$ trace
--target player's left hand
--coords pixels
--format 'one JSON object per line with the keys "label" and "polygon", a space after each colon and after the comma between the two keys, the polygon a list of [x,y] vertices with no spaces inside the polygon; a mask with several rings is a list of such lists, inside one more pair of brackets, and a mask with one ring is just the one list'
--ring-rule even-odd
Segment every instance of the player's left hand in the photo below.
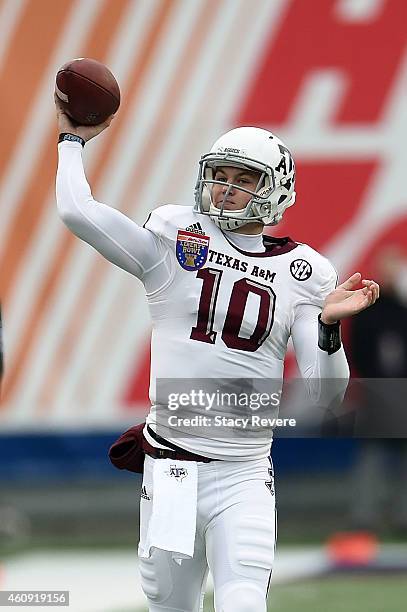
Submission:
{"label": "player's left hand", "polygon": [[[361,275],[358,271],[350,277],[326,297],[321,316],[322,323],[330,324],[358,313],[375,303],[379,296],[380,287],[374,280],[361,280]],[[363,288],[355,289],[362,282]]]}

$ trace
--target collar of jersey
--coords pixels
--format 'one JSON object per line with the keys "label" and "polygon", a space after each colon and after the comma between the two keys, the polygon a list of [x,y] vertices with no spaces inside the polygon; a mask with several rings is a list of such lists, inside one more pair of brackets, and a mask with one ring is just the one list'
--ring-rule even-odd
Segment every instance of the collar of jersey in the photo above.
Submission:
{"label": "collar of jersey", "polygon": [[[228,243],[241,254],[251,257],[268,257],[280,255],[287,253],[296,248],[299,245],[288,236],[279,238],[266,235],[263,234],[259,235],[265,249],[260,252],[254,252],[249,250],[245,250],[235,244],[230,240],[230,236],[233,232],[228,231],[228,232],[220,230],[221,232]],[[243,235],[247,238],[252,236]]]}
{"label": "collar of jersey", "polygon": [[234,231],[226,230],[222,230],[222,232],[228,241],[228,242],[233,244],[237,248],[243,251],[248,252],[255,254],[256,253],[265,251],[265,247],[263,241],[263,234],[256,234],[250,235],[246,234],[238,233]]}

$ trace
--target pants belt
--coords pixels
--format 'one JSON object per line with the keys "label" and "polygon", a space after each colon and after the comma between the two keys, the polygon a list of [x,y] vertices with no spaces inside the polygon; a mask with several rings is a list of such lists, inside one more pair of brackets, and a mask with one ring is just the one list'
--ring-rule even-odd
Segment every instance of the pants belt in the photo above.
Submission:
{"label": "pants belt", "polygon": [[161,444],[171,447],[167,449],[158,448],[153,446],[143,437],[143,449],[145,453],[154,458],[162,459],[169,458],[175,460],[192,461],[209,463],[216,460],[187,451],[169,442],[160,436],[149,426],[147,426],[148,433],[158,442]]}

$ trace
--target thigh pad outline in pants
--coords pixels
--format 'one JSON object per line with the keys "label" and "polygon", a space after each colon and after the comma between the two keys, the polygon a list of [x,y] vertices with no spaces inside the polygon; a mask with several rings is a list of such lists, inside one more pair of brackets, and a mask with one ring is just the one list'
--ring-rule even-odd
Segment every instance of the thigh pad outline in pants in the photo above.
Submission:
{"label": "thigh pad outline in pants", "polygon": [[219,516],[207,533],[208,561],[214,577],[216,612],[265,612],[267,591],[269,581],[274,559],[275,539],[275,523],[274,500],[270,498],[270,503],[263,508],[238,504],[229,508]]}
{"label": "thigh pad outline in pants", "polygon": [[140,559],[140,571],[142,588],[148,600],[150,612],[165,612],[169,611],[184,612],[200,612],[202,588],[207,576],[207,567],[206,558],[202,551],[195,554],[193,559],[182,560],[181,566],[173,560],[171,552],[153,549],[149,559]]}

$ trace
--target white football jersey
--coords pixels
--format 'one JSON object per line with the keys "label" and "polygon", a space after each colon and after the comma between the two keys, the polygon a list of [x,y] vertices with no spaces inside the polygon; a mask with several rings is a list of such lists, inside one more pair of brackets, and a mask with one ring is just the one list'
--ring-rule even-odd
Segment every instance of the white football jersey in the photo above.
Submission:
{"label": "white football jersey", "polygon": [[[282,381],[284,360],[294,320],[302,305],[314,305],[320,309],[326,296],[335,288],[338,275],[329,261],[307,245],[295,243],[288,238],[263,237],[265,251],[257,253],[243,251],[231,242],[232,232],[222,232],[208,216],[196,213],[190,207],[167,205],[153,211],[144,226],[162,241],[170,254],[170,275],[163,287],[147,295],[153,325],[151,351],[151,373],[150,398],[152,403],[151,424],[156,420],[157,432],[164,438],[189,450],[213,457],[254,457],[269,451],[271,430],[261,439],[248,436],[246,443],[240,436],[237,446],[235,436],[217,438],[218,429],[213,423],[213,413],[200,410],[193,406],[180,406],[176,411],[181,420],[173,429],[168,422],[168,391],[187,390],[188,386],[166,384],[168,379],[192,379],[191,388],[199,387],[200,378],[210,380],[212,385],[203,381],[201,387],[215,389],[226,379],[267,379],[276,391],[275,381]],[[211,415],[211,425],[183,426],[184,420],[201,414]]]}

